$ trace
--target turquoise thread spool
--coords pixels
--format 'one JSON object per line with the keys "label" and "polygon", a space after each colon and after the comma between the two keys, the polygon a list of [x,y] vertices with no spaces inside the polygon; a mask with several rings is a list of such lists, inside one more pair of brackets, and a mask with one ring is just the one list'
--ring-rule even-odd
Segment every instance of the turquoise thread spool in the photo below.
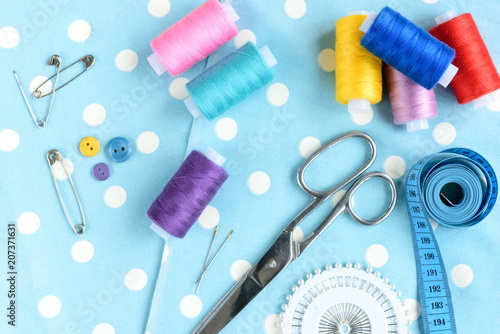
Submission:
{"label": "turquoise thread spool", "polygon": [[275,78],[271,69],[277,62],[267,46],[258,50],[253,43],[248,42],[237,50],[233,52],[186,84],[186,87],[190,97],[185,100],[186,105],[195,118],[201,113],[209,120],[216,118],[261,88],[265,86]]}

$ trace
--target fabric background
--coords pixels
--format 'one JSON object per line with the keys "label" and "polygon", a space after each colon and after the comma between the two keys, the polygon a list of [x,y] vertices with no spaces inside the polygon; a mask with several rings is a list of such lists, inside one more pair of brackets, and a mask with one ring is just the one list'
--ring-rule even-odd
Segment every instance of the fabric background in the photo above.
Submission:
{"label": "fabric background", "polygon": [[[393,215],[376,227],[363,227],[344,214],[294,263],[289,266],[226,329],[223,333],[276,333],[275,320],[293,284],[315,268],[338,262],[372,264],[395,284],[412,306],[417,295],[412,241],[402,194],[406,172],[422,157],[452,146],[468,147],[484,155],[498,172],[499,103],[475,111],[471,105],[459,106],[450,89],[436,88],[439,116],[429,121],[430,129],[409,134],[404,127],[393,125],[386,86],[382,102],[373,106],[373,116],[351,118],[345,106],[335,102],[335,72],[317,58],[323,49],[335,49],[335,22],[353,10],[379,10],[387,4],[427,30],[434,25],[434,17],[451,9],[472,14],[498,69],[500,65],[500,44],[496,42],[500,28],[495,1],[306,1],[232,1],[241,18],[237,23],[241,34],[209,58],[175,79],[166,74],[158,78],[145,59],[152,53],[148,42],[203,1],[82,1],[52,0],[44,2],[20,1],[0,4],[0,29],[13,26],[20,34],[19,42],[13,46],[4,29],[0,31],[0,65],[2,113],[0,125],[0,210],[2,221],[0,240],[1,254],[6,254],[7,224],[18,222],[17,249],[18,265],[17,328],[10,327],[2,313],[1,333],[144,333],[161,263],[166,267],[162,298],[152,306],[157,316],[147,326],[150,333],[189,333],[247,267],[261,257],[286,224],[311,200],[298,188],[295,175],[306,154],[318,144],[355,129],[369,133],[378,145],[378,157],[370,170],[389,171],[394,177],[401,195]],[[274,84],[260,91],[219,118],[202,124],[199,138],[191,145],[203,151],[210,146],[226,157],[229,178],[201,220],[183,240],[168,240],[169,248],[150,230],[146,210],[184,158],[192,119],[181,100],[186,95],[182,85],[249,38],[259,46],[268,45],[277,59]],[[435,233],[443,255],[451,285],[458,331],[493,333],[498,326],[498,257],[498,205],[484,222],[467,229],[435,228]],[[26,91],[35,76],[51,76],[55,71],[45,63],[54,53],[61,55],[64,67],[87,53],[96,56],[94,68],[57,93],[46,129],[35,128],[11,72],[16,70]],[[72,176],[85,209],[88,229],[81,237],[71,232],[58,201],[45,156],[54,147],[75,166]],[[335,184],[361,163],[366,151],[358,141],[338,146],[308,171],[307,182],[322,188]],[[197,299],[183,297],[194,294],[193,284],[200,272],[213,232],[213,226],[220,225],[217,247],[233,228],[235,233],[205,276]],[[356,193],[356,211],[367,216],[383,205],[382,186],[374,181]],[[135,150],[129,160],[118,165],[104,155],[107,142],[118,135],[130,139]],[[101,152],[93,158],[83,157],[77,148],[81,138],[94,135],[101,143]],[[85,20],[93,30],[84,42],[74,42],[67,29],[74,20]],[[107,112],[104,121],[95,127],[86,123],[83,110],[92,103],[100,104]],[[302,234],[308,235],[333,206],[326,204],[300,226]],[[109,179],[100,183],[91,177],[91,167],[98,162],[107,162],[113,171]],[[0,302],[5,314],[7,264],[5,255],[0,257]],[[138,139],[143,132],[153,132],[159,139],[159,147],[151,153],[144,153],[156,145],[143,145]],[[29,100],[39,117],[43,117],[49,100]],[[60,76],[62,83],[80,70],[80,63]],[[413,333],[423,333],[418,320],[410,328]],[[72,201],[70,189],[62,189],[66,200]],[[72,208],[72,215],[78,222],[78,211]],[[411,307],[411,317],[418,316]]]}

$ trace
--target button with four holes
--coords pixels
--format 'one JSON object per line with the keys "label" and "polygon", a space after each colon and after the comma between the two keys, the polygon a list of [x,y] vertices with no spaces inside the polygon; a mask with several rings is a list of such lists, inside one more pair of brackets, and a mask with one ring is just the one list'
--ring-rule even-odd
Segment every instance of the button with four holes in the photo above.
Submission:
{"label": "button with four holes", "polygon": [[125,138],[121,137],[118,137],[111,139],[107,146],[107,151],[108,155],[113,161],[118,162],[123,162],[129,159],[132,152],[132,146],[129,141]]}
{"label": "button with four holes", "polygon": [[105,163],[99,163],[95,165],[92,170],[92,174],[95,179],[101,181],[103,181],[109,178],[110,174],[110,170],[109,166]]}
{"label": "button with four holes", "polygon": [[92,157],[96,155],[99,151],[100,150],[100,146],[99,142],[96,138],[92,137],[85,137],[80,143],[79,148],[82,154],[87,157]]}

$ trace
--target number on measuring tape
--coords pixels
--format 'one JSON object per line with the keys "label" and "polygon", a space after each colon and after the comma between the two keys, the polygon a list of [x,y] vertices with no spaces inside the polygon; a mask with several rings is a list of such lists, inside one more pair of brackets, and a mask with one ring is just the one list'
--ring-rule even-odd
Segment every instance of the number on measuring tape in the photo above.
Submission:
{"label": "number on measuring tape", "polygon": [[498,193],[498,185],[495,173],[490,165],[482,156],[471,150],[460,148],[453,148],[420,160],[409,172],[406,185],[406,200],[411,226],[417,271],[418,291],[425,334],[457,334],[450,289],[442,256],[435,238],[424,198],[422,194],[424,185],[422,179],[426,182],[433,171],[440,167],[442,172],[452,165],[458,165],[462,163],[466,165],[474,164],[483,173],[486,180],[484,197],[477,213],[471,221],[460,222],[454,227],[469,226],[476,224],[486,217],[495,204]]}

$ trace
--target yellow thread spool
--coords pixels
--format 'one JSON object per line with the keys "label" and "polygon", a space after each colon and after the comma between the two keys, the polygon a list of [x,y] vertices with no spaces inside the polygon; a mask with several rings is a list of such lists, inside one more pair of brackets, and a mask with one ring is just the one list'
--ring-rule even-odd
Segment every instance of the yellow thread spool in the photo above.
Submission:
{"label": "yellow thread spool", "polygon": [[348,105],[348,109],[350,113],[365,113],[370,111],[370,104],[374,104],[380,102],[382,95],[382,61],[366,50],[360,43],[364,34],[359,28],[367,16],[354,14],[340,19],[336,24],[336,98],[338,102]]}

